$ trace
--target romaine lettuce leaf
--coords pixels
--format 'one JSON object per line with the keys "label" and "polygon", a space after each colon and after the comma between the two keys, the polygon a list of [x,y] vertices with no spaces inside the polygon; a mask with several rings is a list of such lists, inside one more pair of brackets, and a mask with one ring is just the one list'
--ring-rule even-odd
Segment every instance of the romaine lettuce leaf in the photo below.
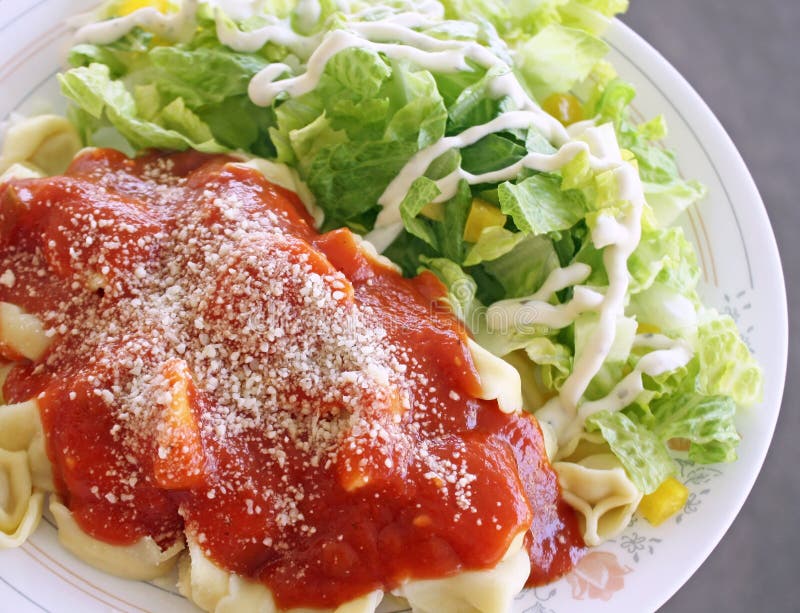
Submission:
{"label": "romaine lettuce leaf", "polygon": [[673,227],[665,229],[656,229],[642,232],[640,243],[628,261],[628,268],[632,279],[630,291],[634,294],[647,289],[655,282],[691,297],[700,278],[700,270],[694,250],[686,238],[681,227]]}
{"label": "romaine lettuce leaf", "polygon": [[653,417],[652,431],[662,440],[666,441],[673,438],[681,438],[690,440],[689,459],[702,464],[725,462],[730,462],[736,459],[735,450],[739,443],[740,437],[736,430],[734,420],[736,405],[732,398],[721,396],[705,396],[695,393],[684,393],[662,397],[652,402],[650,406]]}
{"label": "romaine lettuce leaf", "polygon": [[530,340],[524,347],[525,353],[532,362],[540,366],[540,372],[542,383],[545,387],[553,391],[558,390],[572,371],[573,361],[573,354],[570,348],[545,337],[540,337]]}
{"label": "romaine lettuce leaf", "polygon": [[510,251],[498,258],[482,264],[482,269],[497,281],[504,290],[505,297],[514,298],[526,296],[535,292],[542,284],[549,273],[560,264],[551,240],[544,237],[528,235]]}
{"label": "romaine lettuce leaf", "polygon": [[470,326],[476,323],[474,315],[482,306],[476,297],[477,283],[460,266],[445,258],[431,258],[423,256],[420,259],[423,266],[416,271],[429,270],[435,274],[448,289],[448,301],[454,312],[460,320]]}
{"label": "romaine lettuce leaf", "polygon": [[499,226],[490,226],[483,229],[476,243],[470,247],[464,262],[464,266],[474,266],[482,262],[486,262],[494,260],[513,250],[519,242],[525,238],[525,234],[520,232],[513,232]]}
{"label": "romaine lettuce leaf", "polygon": [[643,425],[634,421],[623,412],[602,411],[588,418],[586,423],[587,431],[599,431],[621,463],[637,488],[645,494],[653,493],[666,478],[675,474],[678,468],[661,439],[652,431]]}
{"label": "romaine lettuce leaf", "polygon": [[564,24],[573,27],[578,27],[596,34],[602,33],[608,25],[610,17],[627,10],[628,6],[628,0],[573,0],[564,6],[561,12]]}
{"label": "romaine lettuce leaf", "polygon": [[706,195],[706,188],[696,181],[687,181],[679,180],[666,183],[643,182],[643,186],[646,199],[654,214],[657,223],[660,227],[664,228],[675,222],[681,213],[695,203],[701,200]]}
{"label": "romaine lettuce leaf", "polygon": [[498,134],[490,134],[476,143],[461,150],[462,162],[462,168],[468,172],[475,174],[480,174],[497,170],[516,163],[528,153],[527,149],[510,137]]}
{"label": "romaine lettuce leaf", "polygon": [[520,45],[517,51],[517,66],[518,72],[536,99],[542,101],[552,93],[568,91],[573,85],[586,78],[597,62],[605,56],[609,49],[608,45],[600,39],[582,30],[555,25],[547,26],[526,42]]}
{"label": "romaine lettuce leaf", "polygon": [[696,351],[700,366],[697,383],[698,391],[707,395],[723,395],[731,397],[738,405],[748,407],[760,402],[763,396],[763,377],[761,369],[742,339],[734,321],[730,316],[722,315],[713,318],[699,325],[697,330]]}
{"label": "romaine lettuce leaf", "polygon": [[224,152],[224,147],[213,139],[210,129],[178,98],[160,111],[160,123],[141,119],[133,96],[122,83],[111,79],[109,68],[102,64],[92,64],[87,67],[77,68],[59,76],[62,93],[95,119],[105,117],[126,139],[136,149],[151,147],[178,150],[192,148],[206,152]]}
{"label": "romaine lettuce leaf", "polygon": [[387,124],[383,137],[387,140],[399,140],[413,142],[421,149],[431,145],[444,135],[448,115],[443,100],[438,92],[435,79],[429,71],[414,71],[408,66],[398,64],[393,73],[393,78],[388,85],[387,93],[392,104],[397,110]]}
{"label": "romaine lettuce leaf", "polygon": [[472,203],[472,194],[469,186],[466,181],[460,180],[455,196],[443,203],[444,219],[434,224],[434,230],[438,239],[439,253],[445,257],[459,263],[463,261],[467,245],[463,238],[466,223]]}
{"label": "romaine lettuce leaf", "polygon": [[431,221],[419,216],[424,207],[434,200],[441,193],[434,181],[424,176],[414,181],[406,196],[400,205],[401,218],[407,231],[411,234],[424,241],[432,247],[438,248],[438,240]]}
{"label": "romaine lettuce leaf", "polygon": [[587,421],[588,431],[599,430],[634,482],[645,493],[652,491],[674,470],[674,464],[670,458],[665,444],[672,439],[687,439],[690,443],[688,455],[692,461],[705,464],[735,461],[740,437],[735,426],[736,403],[732,397],[708,395],[694,389],[692,384],[698,371],[696,364],[661,379],[661,385],[675,385],[671,393],[659,393],[645,406],[638,405],[619,412],[604,411],[590,417]]}
{"label": "romaine lettuce leaf", "polygon": [[[208,105],[218,104],[230,97],[247,94],[249,80],[270,63],[259,55],[236,53],[226,48],[219,47],[190,49],[173,46],[155,46],[147,55],[155,74],[146,76],[157,83],[158,90],[168,99],[182,98],[187,106],[194,109]],[[138,80],[145,76],[134,73],[133,77]]]}
{"label": "romaine lettuce leaf", "polygon": [[379,54],[369,49],[357,48],[349,48],[333,55],[325,65],[324,71],[340,88],[349,92],[355,98],[366,98],[376,96],[384,83],[392,75],[392,70]]}
{"label": "romaine lettuce leaf", "polygon": [[[472,125],[478,125],[489,121],[497,115],[500,107],[500,100],[495,99],[490,90],[492,80],[499,75],[509,71],[504,68],[494,68],[485,72],[481,78],[475,82],[467,84],[463,89],[457,88],[450,91],[460,91],[452,102],[448,102],[447,109],[448,120],[447,129],[448,134],[454,134],[462,131]],[[445,80],[440,77],[437,82],[441,83]]]}
{"label": "romaine lettuce leaf", "polygon": [[498,187],[498,195],[502,212],[511,216],[516,226],[523,232],[538,235],[569,229],[585,216],[587,207],[583,195],[575,190],[562,190],[561,178],[555,175],[541,173],[532,176],[517,183],[505,182]]}
{"label": "romaine lettuce leaf", "polygon": [[445,9],[445,17],[452,19],[460,19],[468,21],[473,20],[484,20],[490,23],[502,32],[507,28],[510,17],[510,13],[506,3],[499,0],[442,0],[442,4]]}
{"label": "romaine lettuce leaf", "polygon": [[620,146],[630,151],[635,157],[642,181],[647,201],[652,209],[658,225],[663,228],[674,222],[681,212],[703,198],[707,191],[698,182],[682,179],[674,152],[662,146],[657,142],[666,135],[667,127],[662,116],[636,126],[630,120],[629,107],[635,96],[635,90],[631,84],[619,79],[613,79],[602,85],[598,94],[589,94],[596,99],[594,113],[603,121],[612,121],[616,127]]}
{"label": "romaine lettuce leaf", "polygon": [[323,148],[316,156],[305,179],[317,198],[318,205],[330,216],[338,220],[344,220],[377,207],[378,199],[388,185],[417,149],[414,143],[386,141],[373,141],[355,142],[350,141]]}
{"label": "romaine lettuce leaf", "polygon": [[667,334],[675,333],[687,338],[695,332],[698,320],[696,303],[697,299],[692,295],[686,295],[675,289],[659,283],[654,283],[648,289],[632,296],[628,307],[626,311],[628,315],[636,317],[638,322],[647,324]]}

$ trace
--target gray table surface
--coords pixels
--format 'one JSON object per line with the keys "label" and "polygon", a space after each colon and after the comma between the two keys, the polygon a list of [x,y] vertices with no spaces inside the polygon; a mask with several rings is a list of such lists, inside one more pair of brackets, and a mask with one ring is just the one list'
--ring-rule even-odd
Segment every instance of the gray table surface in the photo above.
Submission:
{"label": "gray table surface", "polygon": [[631,7],[623,20],[659,50],[694,86],[726,127],[747,163],[760,190],[774,228],[782,258],[790,308],[790,357],[784,400],[773,444],[761,473],[741,513],[719,546],[689,582],[660,610],[664,613],[722,611],[727,613],[800,611],[800,531],[797,526],[800,504],[800,386],[794,377],[800,357],[799,318],[792,317],[791,306],[800,302],[800,155],[795,144],[800,136],[800,0],[631,0]]}

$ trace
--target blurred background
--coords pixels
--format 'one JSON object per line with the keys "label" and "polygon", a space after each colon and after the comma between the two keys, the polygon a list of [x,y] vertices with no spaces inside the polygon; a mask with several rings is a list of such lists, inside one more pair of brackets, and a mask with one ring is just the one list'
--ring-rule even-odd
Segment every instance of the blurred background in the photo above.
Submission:
{"label": "blurred background", "polygon": [[721,611],[728,613],[800,611],[800,481],[800,382],[793,377],[800,363],[800,331],[797,317],[792,318],[792,305],[800,304],[800,35],[800,0],[630,0],[631,7],[623,19],[671,62],[704,98],[736,143],[758,185],[774,229],[783,262],[790,308],[790,356],[784,400],[773,443],[762,471],[742,511],[720,545],[687,584],[661,609],[662,613]]}

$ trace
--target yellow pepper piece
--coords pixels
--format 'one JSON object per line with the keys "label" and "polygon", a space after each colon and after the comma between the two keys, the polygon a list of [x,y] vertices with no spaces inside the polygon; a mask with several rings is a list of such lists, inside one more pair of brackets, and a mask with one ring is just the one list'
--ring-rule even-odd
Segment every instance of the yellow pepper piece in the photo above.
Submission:
{"label": "yellow pepper piece", "polygon": [[420,211],[420,215],[435,221],[444,221],[444,203],[440,202],[431,202],[424,206]]}
{"label": "yellow pepper piece", "polygon": [[580,102],[574,95],[567,93],[555,93],[546,98],[542,105],[543,110],[557,119],[564,125],[567,126],[582,120],[584,117],[582,106]]}
{"label": "yellow pepper piece", "polygon": [[498,226],[503,227],[506,222],[506,216],[501,212],[499,208],[481,199],[474,198],[472,204],[466,223],[463,235],[464,240],[471,243],[477,242],[483,230],[488,227]]}
{"label": "yellow pepper piece", "polygon": [[688,488],[673,477],[669,477],[652,493],[643,497],[638,508],[638,512],[653,525],[657,526],[682,509],[688,498]]}
{"label": "yellow pepper piece", "polygon": [[637,326],[637,334],[657,334],[661,332],[661,330],[658,326],[651,324],[647,323],[639,322]]}
{"label": "yellow pepper piece", "polygon": [[152,7],[162,13],[166,13],[169,7],[168,0],[125,0],[120,3],[115,13],[119,16],[125,16],[143,8]]}

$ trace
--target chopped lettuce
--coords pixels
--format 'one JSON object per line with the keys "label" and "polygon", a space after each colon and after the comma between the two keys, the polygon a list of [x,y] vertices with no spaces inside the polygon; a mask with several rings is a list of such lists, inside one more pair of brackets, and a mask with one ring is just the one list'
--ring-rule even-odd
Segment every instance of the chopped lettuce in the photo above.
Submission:
{"label": "chopped lettuce", "polygon": [[628,269],[632,278],[630,291],[634,294],[647,289],[657,282],[663,286],[673,289],[685,296],[692,296],[701,275],[695,252],[679,226],[665,229],[656,229],[643,232],[640,242],[628,261]]}
{"label": "chopped lettuce", "polygon": [[[675,220],[704,196],[705,187],[681,176],[674,153],[660,144],[667,130],[662,116],[640,123],[632,119],[633,86],[618,78],[612,66],[603,60],[609,47],[599,36],[614,15],[627,9],[628,0],[444,0],[445,20],[420,26],[421,33],[443,40],[456,39],[489,49],[508,64],[487,69],[470,60],[466,70],[434,70],[369,49],[343,47],[320,69],[315,86],[297,96],[282,95],[266,108],[255,105],[248,97],[248,83],[260,70],[280,61],[283,78],[302,74],[304,58],[273,42],[251,53],[237,52],[218,41],[213,10],[201,3],[196,31],[190,41],[167,45],[140,27],[109,45],[75,45],[68,58],[72,68],[60,76],[62,90],[72,103],[71,116],[86,144],[104,143],[111,127],[128,142],[119,147],[241,151],[285,163],[297,170],[326,216],[322,230],[346,226],[364,235],[373,229],[386,188],[415,154],[446,136],[454,136],[517,108],[512,96],[497,96],[491,83],[511,71],[539,103],[554,94],[574,96],[585,117],[612,126],[624,158],[638,168],[645,195],[641,241],[627,261],[630,282],[609,355],[583,396],[590,401],[607,395],[650,349],[636,344],[637,334],[657,332],[691,345],[695,355],[688,364],[657,376],[643,376],[645,392],[621,411],[595,413],[586,428],[600,432],[639,488],[647,494],[676,470],[665,443],[674,438],[690,440],[689,457],[698,462],[732,461],[738,440],[733,419],[737,405],[750,406],[762,398],[762,373],[730,318],[703,310],[696,289],[700,276],[696,255]],[[596,313],[584,313],[559,330],[537,324],[489,330],[484,307],[501,300],[526,298],[537,292],[554,269],[578,263],[590,266],[583,284],[602,295],[609,290],[605,251],[590,240],[600,224],[613,224],[630,210],[631,203],[620,198],[615,173],[594,170],[585,151],[554,172],[523,170],[507,180],[471,185],[462,178],[507,168],[531,154],[553,154],[557,147],[533,126],[489,134],[467,146],[442,153],[413,184],[398,207],[403,230],[383,253],[411,276],[423,268],[435,273],[448,289],[448,302],[481,344],[499,356],[512,355],[534,374],[537,395],[558,393],[597,325]],[[379,3],[357,0],[344,7],[333,0],[322,0],[316,13],[296,9],[296,0],[262,1],[263,13],[245,18],[232,12],[225,17],[224,27],[248,32],[281,19],[298,35],[315,35],[346,26],[347,19],[374,21],[411,6],[402,0]],[[463,237],[474,199],[494,205],[507,217]],[[557,308],[574,297],[574,287],[566,287],[540,298]],[[445,184],[458,189],[444,202],[439,202]],[[111,2],[105,12],[112,17],[119,3]]]}
{"label": "chopped lettuce", "polygon": [[647,201],[652,209],[658,225],[663,228],[674,222],[679,214],[705,196],[706,188],[696,181],[686,180],[681,177],[674,152],[661,146],[657,141],[666,135],[666,125],[662,116],[637,126],[630,120],[629,107],[635,96],[633,85],[618,79],[613,79],[600,88],[602,93],[594,94],[597,99],[594,111],[601,120],[614,122],[617,132],[620,146],[629,151],[635,156]]}
{"label": "chopped lettuce", "polygon": [[207,125],[178,98],[162,108],[153,122],[141,118],[134,97],[119,81],[111,80],[108,66],[101,64],[91,64],[87,67],[78,68],[60,76],[61,87],[65,95],[80,105],[88,121],[99,121],[104,117],[121,133],[135,149],[150,147],[179,150],[191,148],[206,152],[218,152],[226,149],[216,141]]}
{"label": "chopped lettuce", "polygon": [[423,217],[419,216],[423,209],[439,195],[440,191],[433,180],[423,176],[415,181],[400,206],[400,214],[406,229],[409,233],[424,241],[433,247],[437,247],[437,238],[431,223]]}
{"label": "chopped lettuce", "polygon": [[330,216],[338,220],[344,220],[375,208],[379,197],[388,185],[416,150],[413,144],[409,143],[385,141],[373,141],[355,142],[349,141],[322,148],[313,161],[306,180],[316,197],[318,205]]}
{"label": "chopped lettuce", "polygon": [[[549,273],[559,265],[558,257],[553,246],[552,241],[547,238],[533,235],[528,235],[510,251],[498,258],[483,263],[482,269],[503,287],[503,297],[512,298],[526,296],[535,292],[541,285]],[[486,300],[487,304],[496,300]]]}
{"label": "chopped lettuce", "polygon": [[473,321],[473,316],[481,306],[476,297],[477,284],[462,268],[447,258],[430,258],[422,256],[421,261],[423,265],[417,272],[428,270],[434,273],[448,289],[448,301],[455,314],[464,322]]}
{"label": "chopped lettuce", "polygon": [[735,323],[729,316],[723,315],[711,319],[699,325],[697,330],[696,349],[700,367],[697,384],[700,392],[711,395],[724,395],[730,397],[739,405],[749,407],[761,401],[763,394],[763,381],[761,369],[740,336]]}
{"label": "chopped lettuce", "polygon": [[483,229],[477,242],[470,247],[464,262],[464,266],[473,266],[485,261],[492,261],[512,251],[526,236],[520,232],[513,232],[499,226],[490,226]]}
{"label": "chopped lettuce", "polygon": [[587,77],[597,62],[605,56],[609,49],[608,45],[600,39],[585,31],[553,24],[546,27],[518,48],[518,71],[533,94],[539,100],[544,100],[549,94],[567,91],[574,85]]}
{"label": "chopped lettuce", "polygon": [[498,195],[502,212],[511,216],[517,228],[524,233],[531,233],[535,235],[546,234],[557,231],[568,230],[585,216],[587,208],[583,195],[575,190],[562,190],[560,176],[548,174],[536,174],[516,184],[506,182],[499,185]]}
{"label": "chopped lettuce", "polygon": [[691,392],[668,396],[654,401],[650,407],[653,417],[653,432],[662,440],[681,438],[690,440],[689,458],[698,463],[706,464],[710,463],[729,462],[736,458],[735,450],[740,438],[736,430],[734,419],[737,405],[732,398],[723,396],[705,396]]}
{"label": "chopped lettuce", "polygon": [[474,174],[481,174],[498,170],[516,163],[524,157],[528,152],[527,148],[510,137],[496,134],[490,134],[473,145],[464,148],[461,152],[462,160],[461,164],[463,169]]}
{"label": "chopped lettuce", "polygon": [[569,347],[545,337],[539,337],[531,340],[524,346],[525,353],[532,362],[540,367],[540,375],[543,386],[552,391],[558,390],[572,371],[573,355]]}
{"label": "chopped lettuce", "polygon": [[622,412],[603,411],[590,417],[587,421],[587,430],[592,431],[599,431],[621,463],[638,489],[645,494],[652,493],[667,478],[676,473],[676,465],[665,446],[656,433],[632,419]]}
{"label": "chopped lettuce", "polygon": [[687,295],[660,283],[655,283],[645,290],[632,296],[627,310],[628,314],[635,317],[639,323],[648,325],[653,329],[657,329],[668,334],[677,334],[681,336],[688,336],[694,333],[697,323],[696,298],[692,295]]}
{"label": "chopped lettuce", "polygon": [[734,423],[736,404],[732,398],[723,396],[707,396],[692,391],[656,398],[649,405],[649,414],[642,419],[633,412],[616,412],[604,411],[591,416],[587,421],[587,430],[600,432],[622,464],[637,487],[645,494],[651,493],[668,477],[676,473],[676,466],[665,443],[672,439],[686,439],[690,443],[688,455],[692,461],[703,464],[725,462],[736,460],[736,449],[740,439]]}

